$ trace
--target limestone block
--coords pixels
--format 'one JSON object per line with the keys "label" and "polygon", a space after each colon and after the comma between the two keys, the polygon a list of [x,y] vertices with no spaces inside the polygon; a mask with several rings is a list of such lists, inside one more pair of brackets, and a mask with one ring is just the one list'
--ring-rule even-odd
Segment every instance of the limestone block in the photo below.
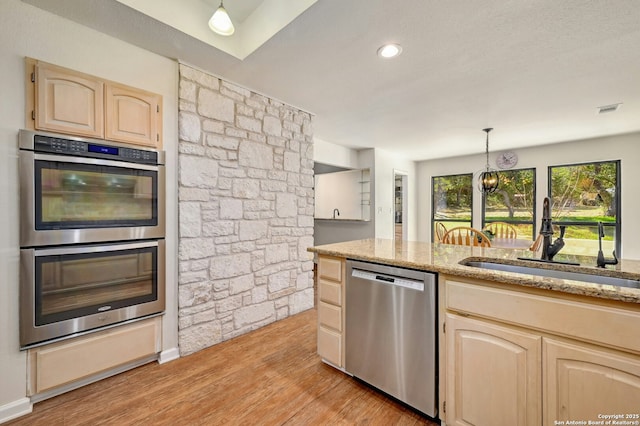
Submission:
{"label": "limestone block", "polygon": [[278,263],[289,260],[289,245],[285,243],[279,244],[270,244],[265,247],[265,254],[264,258],[266,264],[271,264]]}
{"label": "limestone block", "polygon": [[247,130],[251,132],[260,133],[262,130],[262,124],[260,120],[250,117],[238,115],[237,118],[237,124],[239,128]]}
{"label": "limestone block", "polygon": [[262,286],[258,286],[253,288],[251,291],[252,299],[253,303],[261,303],[267,301],[268,299],[267,287],[263,285]]}
{"label": "limestone block", "polygon": [[289,271],[283,271],[270,275],[268,279],[268,289],[270,293],[274,293],[287,288],[291,286],[291,280]]}
{"label": "limestone block", "polygon": [[270,170],[273,167],[274,159],[273,149],[270,147],[261,143],[258,143],[245,140],[241,142],[239,146],[238,159],[240,165],[243,166]]}
{"label": "limestone block", "polygon": [[310,259],[314,255],[306,250],[314,245],[314,240],[313,236],[307,236],[299,238],[298,247],[298,253],[299,259]]}
{"label": "limestone block", "polygon": [[267,235],[268,225],[266,221],[242,221],[239,225],[239,237],[240,241],[246,241],[257,240],[266,236]]}
{"label": "limestone block", "polygon": [[185,155],[181,155],[179,158],[179,169],[180,183],[182,186],[191,187],[208,188],[215,187],[218,174],[218,165],[216,161],[212,159]]}
{"label": "limestone block", "polygon": [[218,279],[236,277],[250,273],[251,273],[251,257],[249,253],[239,253],[230,255],[213,257],[211,260],[210,277],[213,279]]}
{"label": "limestone block", "polygon": [[228,199],[221,199],[219,204],[220,213],[219,215],[220,219],[242,219],[243,215],[243,209],[242,200]]}
{"label": "limestone block", "polygon": [[198,95],[198,113],[205,117],[233,123],[235,115],[235,102],[231,99],[211,90],[201,89]]}
{"label": "limestone block", "polygon": [[230,312],[234,311],[242,306],[242,296],[236,295],[218,301],[216,309],[218,313]]}
{"label": "limestone block", "polygon": [[195,114],[180,112],[179,117],[179,139],[182,141],[192,142],[196,143],[200,141],[201,131],[201,125],[199,117]]}
{"label": "limestone block", "polygon": [[179,231],[181,237],[199,237],[201,234],[201,217],[200,204],[196,202],[183,202],[179,204]]}
{"label": "limestone block", "polygon": [[244,292],[250,290],[254,287],[254,278],[252,274],[249,274],[238,277],[232,278],[229,283],[229,294],[233,295]]}
{"label": "limestone block", "polygon": [[300,155],[296,153],[292,152],[284,152],[284,170],[292,172],[300,172]]}
{"label": "limestone block", "polygon": [[225,125],[223,122],[212,120],[204,120],[202,124],[202,130],[206,132],[216,133],[219,134],[223,134],[225,131]]}
{"label": "limestone block", "polygon": [[260,194],[260,181],[253,179],[238,179],[233,182],[232,193],[234,198],[239,198],[252,199],[257,198]]}
{"label": "limestone block", "polygon": [[209,189],[191,188],[179,187],[179,198],[180,202],[191,201],[209,201]]}
{"label": "limestone block", "polygon": [[270,115],[266,115],[263,119],[263,128],[265,134],[279,137],[282,133],[282,124],[279,118]]}
{"label": "limestone block", "polygon": [[257,322],[268,320],[275,320],[275,309],[272,302],[268,301],[263,303],[241,308],[234,312],[234,327],[238,329]]}
{"label": "limestone block", "polygon": [[216,319],[216,313],[215,309],[210,309],[195,314],[192,316],[192,320],[193,324],[198,324],[213,321]]}
{"label": "limestone block", "polygon": [[227,221],[219,221],[203,223],[202,230],[204,236],[211,236],[215,237],[222,236],[233,235],[235,231],[235,223],[232,221],[225,220]]}
{"label": "limestone block", "polygon": [[181,308],[202,304],[211,300],[211,284],[207,281],[202,281],[189,284],[180,285],[178,289],[179,305]]}
{"label": "limestone block", "polygon": [[204,155],[205,149],[201,144],[197,143],[198,144],[192,143],[183,142],[178,144],[178,150],[180,154],[183,154],[195,156],[200,156]]}
{"label": "limestone block", "polygon": [[219,90],[220,80],[216,77],[185,65],[181,64],[179,69],[180,77],[186,79],[194,81],[200,85],[210,89]]}
{"label": "limestone block", "polygon": [[307,310],[313,308],[314,304],[314,292],[312,287],[306,290],[295,293],[289,296],[289,308],[290,316]]}
{"label": "limestone block", "polygon": [[216,255],[216,249],[212,239],[208,238],[182,238],[179,243],[179,260],[200,259],[210,257]]}
{"label": "limestone block", "polygon": [[179,346],[181,357],[203,349],[221,341],[222,336],[220,323],[216,321],[213,321],[192,326],[188,328],[179,331]]}
{"label": "limestone block", "polygon": [[208,146],[217,147],[229,150],[237,150],[239,143],[238,139],[226,136],[214,134],[209,134],[211,135],[207,135],[206,142]]}
{"label": "limestone block", "polygon": [[196,102],[196,97],[197,85],[190,81],[185,80],[181,80],[179,86],[179,99],[184,100],[191,102]]}
{"label": "limestone block", "polygon": [[295,217],[297,214],[297,198],[294,194],[286,193],[278,193],[276,197],[276,213],[279,218]]}

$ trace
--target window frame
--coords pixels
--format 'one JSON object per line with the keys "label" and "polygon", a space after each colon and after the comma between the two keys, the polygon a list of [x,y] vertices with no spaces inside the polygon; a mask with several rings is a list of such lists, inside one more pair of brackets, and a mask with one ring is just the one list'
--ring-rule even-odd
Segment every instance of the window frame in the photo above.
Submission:
{"label": "window frame", "polygon": [[[621,192],[622,188],[621,177],[621,160],[610,160],[588,161],[584,162],[553,165],[547,167],[548,171],[547,174],[548,182],[547,195],[551,201],[551,210],[553,213],[552,180],[552,168],[581,166],[586,165],[608,163],[616,163],[616,195],[615,200],[616,216],[616,220],[614,224],[607,222],[603,222],[603,227],[614,227],[615,231],[615,242],[614,246],[617,257],[622,257],[621,247],[622,243],[621,226]],[[554,222],[554,226],[560,224],[570,226],[580,226],[597,227],[599,222],[569,221],[562,221]]]}
{"label": "window frame", "polygon": [[[532,234],[531,236],[532,240],[536,240],[537,230],[537,214],[536,210],[537,202],[537,169],[534,167],[526,167],[528,168],[510,169],[497,172],[500,174],[515,171],[532,170],[533,174],[533,198],[532,205],[533,209],[532,216],[532,222],[527,221],[503,219],[499,221],[515,225],[532,225]],[[481,219],[482,230],[490,223],[498,221],[486,222],[486,194],[482,192]]]}
{"label": "window frame", "polygon": [[435,218],[436,208],[436,202],[435,197],[434,184],[435,180],[439,178],[443,178],[461,176],[470,176],[470,187],[469,185],[470,193],[470,216],[469,220],[447,220],[447,222],[459,222],[463,224],[469,223],[469,226],[472,226],[473,222],[473,206],[474,194],[473,173],[456,173],[458,174],[453,174],[434,176],[431,177],[431,241],[434,242],[436,241],[436,232],[434,224],[438,221],[443,221]]}

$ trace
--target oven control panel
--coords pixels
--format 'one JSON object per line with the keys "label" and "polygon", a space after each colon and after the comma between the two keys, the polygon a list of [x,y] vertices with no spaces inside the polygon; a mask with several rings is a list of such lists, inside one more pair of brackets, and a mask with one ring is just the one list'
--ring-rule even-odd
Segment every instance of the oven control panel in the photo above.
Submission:
{"label": "oven control panel", "polygon": [[37,152],[46,152],[86,157],[95,158],[100,158],[137,163],[158,165],[158,152],[91,142],[87,141],[68,139],[38,134],[33,135],[33,149]]}

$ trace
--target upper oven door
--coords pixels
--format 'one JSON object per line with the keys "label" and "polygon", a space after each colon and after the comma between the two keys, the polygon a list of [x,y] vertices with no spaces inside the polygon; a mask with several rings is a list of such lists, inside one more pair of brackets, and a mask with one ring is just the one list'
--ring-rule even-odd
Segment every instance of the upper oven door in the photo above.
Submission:
{"label": "upper oven door", "polygon": [[164,167],[109,160],[40,153],[20,149],[20,199],[21,209],[20,246],[26,247],[95,242],[159,238],[165,237],[164,208]]}

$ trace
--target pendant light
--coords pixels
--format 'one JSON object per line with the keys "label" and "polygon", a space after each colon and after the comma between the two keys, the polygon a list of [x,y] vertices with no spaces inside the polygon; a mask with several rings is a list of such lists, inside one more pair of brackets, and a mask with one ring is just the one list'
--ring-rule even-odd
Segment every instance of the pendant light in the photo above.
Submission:
{"label": "pendant light", "polygon": [[489,161],[489,132],[493,130],[493,128],[486,128],[482,130],[486,133],[486,165],[484,170],[478,172],[477,180],[478,188],[481,192],[485,194],[494,192],[498,189],[499,183],[499,175],[497,170],[490,168]]}
{"label": "pendant light", "polygon": [[234,33],[235,29],[231,20],[228,14],[223,5],[223,1],[221,0],[220,5],[210,19],[208,23],[211,30],[218,34],[225,36],[230,36]]}

